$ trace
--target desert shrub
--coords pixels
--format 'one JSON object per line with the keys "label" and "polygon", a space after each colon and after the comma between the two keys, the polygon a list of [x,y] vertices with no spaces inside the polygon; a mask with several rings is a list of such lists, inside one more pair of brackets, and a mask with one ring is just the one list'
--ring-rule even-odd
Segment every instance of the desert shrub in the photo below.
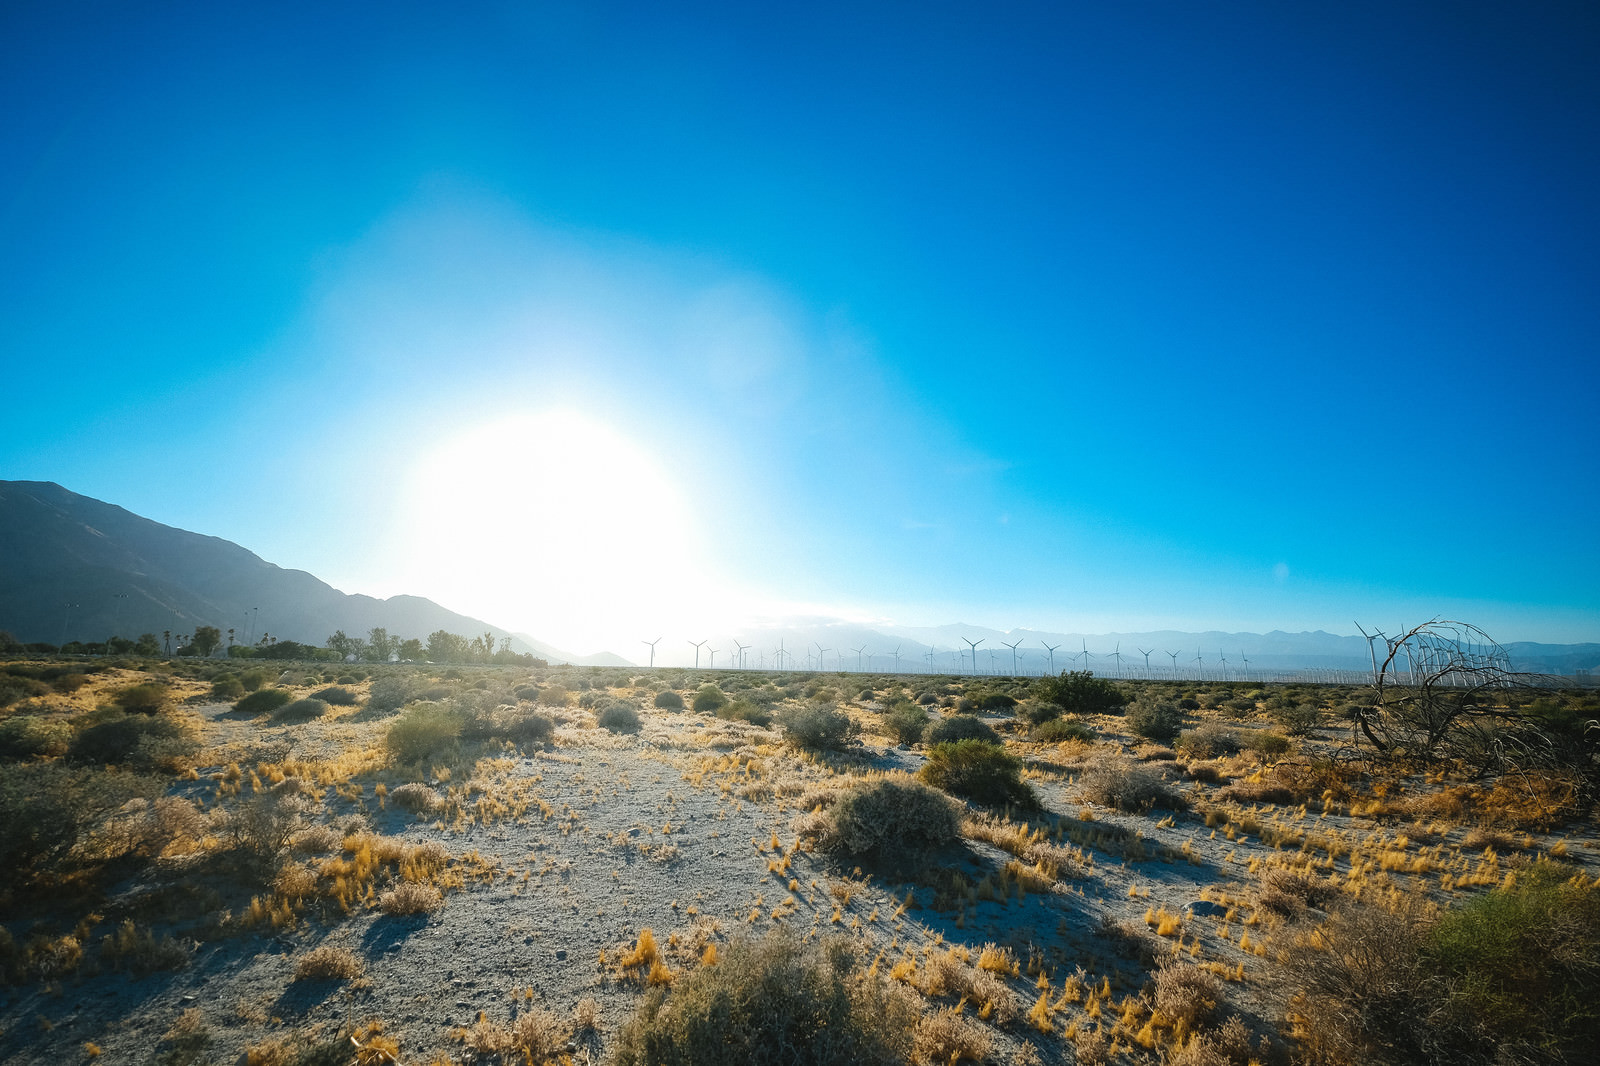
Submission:
{"label": "desert shrub", "polygon": [[1303,912],[1307,907],[1325,908],[1339,897],[1338,887],[1308,871],[1283,867],[1267,867],[1260,875],[1260,888],[1258,892],[1258,905],[1271,913],[1284,917],[1293,917]]}
{"label": "desert shrub", "polygon": [[325,716],[329,709],[328,703],[320,699],[308,697],[293,701],[279,708],[271,714],[271,722],[287,724],[301,723]]}
{"label": "desert shrub", "polygon": [[359,697],[355,692],[345,687],[336,685],[322,688],[312,694],[312,698],[320,700],[329,705],[342,706],[353,706],[359,702]]}
{"label": "desert shrub", "polygon": [[219,677],[213,683],[210,694],[214,699],[226,701],[236,700],[245,695],[246,690],[238,676],[229,674]]}
{"label": "desert shrub", "polygon": [[928,721],[928,714],[920,705],[907,700],[901,700],[892,705],[882,716],[886,728],[901,744],[910,745],[920,740]]}
{"label": "desert shrub", "polygon": [[1040,743],[1058,743],[1068,741],[1080,741],[1092,744],[1097,738],[1095,731],[1084,723],[1076,719],[1056,717],[1041,722],[1030,731],[1029,740]]}
{"label": "desert shrub", "polygon": [[1181,711],[1192,712],[1202,709],[1199,701],[1192,697],[1185,697],[1177,700],[1177,704]]}
{"label": "desert shrub", "polygon": [[165,759],[193,754],[199,750],[199,743],[182,723],[163,715],[150,716],[122,713],[86,728],[73,739],[65,755],[72,762],[91,764],[132,764],[141,769],[152,769]]}
{"label": "desert shrub", "polygon": [[681,695],[669,689],[664,689],[656,694],[654,698],[654,706],[661,709],[676,711],[684,710],[685,703]]}
{"label": "desert shrub", "polygon": [[234,711],[241,714],[256,716],[270,713],[292,701],[292,695],[288,690],[281,688],[261,688],[238,700],[234,706]]}
{"label": "desert shrub", "polygon": [[129,686],[118,691],[113,698],[114,704],[130,714],[154,715],[165,709],[170,702],[170,695],[166,686],[155,682],[146,682]]}
{"label": "desert shrub", "polygon": [[369,687],[367,710],[376,713],[387,714],[398,710],[411,700],[416,685],[410,676],[398,673],[385,673],[374,679]]}
{"label": "desert shrub", "polygon": [[1010,804],[1027,808],[1038,807],[1038,801],[1031,787],[1021,780],[1022,761],[1008,753],[1000,744],[979,739],[964,739],[934,744],[928,750],[927,761],[917,774],[920,779],[936,787],[983,805]]}
{"label": "desert shrub", "polygon": [[564,707],[569,705],[571,698],[569,691],[563,686],[559,684],[551,684],[540,691],[538,698],[538,703],[543,706],[554,707]]}
{"label": "desert shrub", "polygon": [[1202,759],[1237,753],[1243,746],[1241,731],[1214,723],[1205,723],[1178,736],[1174,746],[1178,751],[1191,758]]}
{"label": "desert shrub", "polygon": [[65,754],[73,738],[72,728],[65,721],[24,714],[19,714],[0,722],[0,758],[23,759],[41,757],[55,757]]}
{"label": "desert shrub", "polygon": [[929,725],[922,736],[925,744],[931,745],[967,740],[979,740],[991,743],[999,743],[1000,739],[994,729],[977,717],[970,715],[951,715]]}
{"label": "desert shrub", "polygon": [[716,709],[716,717],[726,720],[744,721],[764,727],[772,722],[772,714],[748,700],[741,699],[726,703]]}
{"label": "desert shrub", "polygon": [[1180,810],[1188,808],[1188,801],[1168,784],[1160,772],[1147,765],[1120,763],[1107,763],[1096,766],[1085,772],[1080,781],[1083,798],[1090,802],[1120,810],[1136,812],[1157,808]]}
{"label": "desert shrub", "polygon": [[961,815],[958,806],[943,793],[916,781],[884,777],[842,792],[814,825],[821,849],[841,852],[857,858],[896,863],[919,857],[929,851],[949,845],[959,839]]}
{"label": "desert shrub", "polygon": [[425,883],[402,881],[382,893],[379,898],[379,909],[385,914],[392,916],[407,916],[428,913],[439,908],[443,903],[442,895],[436,887]]}
{"label": "desert shrub", "polygon": [[1168,1018],[1192,1030],[1209,1022],[1214,1018],[1223,1000],[1221,984],[1215,975],[1195,965],[1183,963],[1176,963],[1160,966],[1154,976],[1155,990],[1153,1000],[1155,1009]]}
{"label": "desert shrub", "polygon": [[246,692],[255,692],[262,688],[270,676],[267,670],[260,668],[256,668],[242,671],[238,676],[240,683]]}
{"label": "desert shrub", "polygon": [[479,708],[465,718],[462,734],[463,738],[507,740],[523,748],[550,744],[554,737],[555,723],[550,717],[533,711],[507,705],[491,708]]}
{"label": "desert shrub", "polygon": [[1018,716],[1031,725],[1037,725],[1060,717],[1067,712],[1061,705],[1046,700],[1030,699],[1021,704],[1018,711]]}
{"label": "desert shrub", "polygon": [[1033,685],[1032,692],[1038,700],[1059,705],[1067,712],[1081,715],[1099,713],[1114,713],[1127,703],[1127,696],[1113,681],[1095,677],[1091,671],[1063,671],[1059,677],[1042,679]]}
{"label": "desert shrub", "polygon": [[189,952],[181,942],[168,935],[158,936],[149,930],[140,930],[130,918],[122,922],[115,933],[103,936],[99,950],[101,964],[109,969],[130,972],[138,977],[155,972],[181,969],[189,963]]}
{"label": "desert shrub", "polygon": [[423,702],[410,705],[389,727],[385,734],[385,746],[397,761],[403,764],[419,763],[424,759],[440,757],[454,750],[464,725],[464,715],[452,708],[441,704]]}
{"label": "desert shrub", "polygon": [[1263,755],[1274,756],[1286,753],[1292,746],[1290,739],[1283,735],[1264,730],[1251,730],[1245,738],[1245,747]]}
{"label": "desert shrub", "polygon": [[433,789],[422,783],[414,782],[397,787],[389,792],[387,802],[400,809],[419,815],[432,813],[442,806],[444,801]]}
{"label": "desert shrub", "polygon": [[658,987],[646,996],[621,1034],[613,1058],[614,1066],[845,1066],[905,1063],[918,1017],[915,1007],[880,980],[860,973],[850,945],[839,940],[816,946],[779,929],[760,941],[737,941],[712,965],[704,966],[672,983],[670,992]]}
{"label": "desert shrub", "polygon": [[916,700],[917,703],[924,706],[935,706],[939,701],[939,695],[932,691],[923,691],[917,695]]}
{"label": "desert shrub", "polygon": [[984,711],[1002,711],[1009,710],[1017,705],[1018,701],[1009,694],[991,689],[979,688],[968,691],[965,697],[974,709]]}
{"label": "desert shrub", "polygon": [[1290,736],[1304,736],[1316,729],[1321,723],[1323,710],[1315,703],[1291,703],[1272,711],[1272,716]]}
{"label": "desert shrub", "polygon": [[0,707],[4,707],[24,699],[45,695],[50,690],[47,685],[35,679],[6,672],[0,674]]}
{"label": "desert shrub", "polygon": [[728,698],[718,686],[708,683],[700,686],[693,698],[691,706],[694,711],[700,713],[713,713],[728,702]]}
{"label": "desert shrub", "polygon": [[784,709],[776,717],[787,741],[808,749],[836,749],[841,747],[859,730],[854,721],[843,710],[826,705],[812,704],[800,707]]}
{"label": "desert shrub", "polygon": [[278,858],[289,845],[291,839],[303,826],[302,816],[306,808],[306,800],[291,791],[274,790],[254,794],[228,810],[225,827],[233,846],[259,873],[274,869]]}
{"label": "desert shrub", "polygon": [[1510,882],[1448,913],[1431,928],[1420,947],[1419,962],[1436,987],[1445,989],[1444,1012],[1459,1061],[1499,1054],[1501,1061],[1576,1061],[1593,1053],[1600,1021],[1600,883],[1543,860],[1518,872]]}
{"label": "desert shrub", "polygon": [[1182,727],[1183,717],[1178,707],[1170,701],[1140,698],[1126,708],[1126,718],[1130,727],[1135,733],[1148,739],[1166,742],[1177,737]]}
{"label": "desert shrub", "polygon": [[322,944],[299,957],[295,969],[295,979],[349,980],[360,976],[364,971],[364,964],[361,958],[347,948],[326,944]]}
{"label": "desert shrub", "polygon": [[641,719],[636,709],[628,703],[613,702],[598,713],[597,725],[612,732],[621,733],[637,733],[641,727]]}
{"label": "desert shrub", "polygon": [[519,701],[536,702],[540,693],[540,688],[534,684],[526,684],[517,686],[513,690],[513,694]]}
{"label": "desert shrub", "polygon": [[128,772],[81,768],[59,763],[0,763],[0,833],[0,867],[10,875],[62,859],[102,820],[134,798],[152,800],[161,794],[161,784],[154,779]]}

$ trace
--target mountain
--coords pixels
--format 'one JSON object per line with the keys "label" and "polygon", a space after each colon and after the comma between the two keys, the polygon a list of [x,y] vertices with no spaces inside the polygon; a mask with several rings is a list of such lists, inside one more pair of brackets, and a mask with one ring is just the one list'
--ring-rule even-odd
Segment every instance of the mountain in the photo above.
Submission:
{"label": "mountain", "polygon": [[[103,641],[112,634],[133,637],[146,632],[188,633],[201,624],[234,631],[241,643],[251,631],[320,646],[336,629],[361,638],[378,626],[397,636],[423,638],[439,628],[468,637],[490,632],[497,640],[510,637],[512,649],[544,655],[549,649],[521,635],[451,611],[427,599],[403,594],[385,599],[343,593],[304,571],[283,569],[226,540],[169,527],[49,482],[0,481],[0,626],[25,642]],[[550,661],[588,662],[561,652]]]}

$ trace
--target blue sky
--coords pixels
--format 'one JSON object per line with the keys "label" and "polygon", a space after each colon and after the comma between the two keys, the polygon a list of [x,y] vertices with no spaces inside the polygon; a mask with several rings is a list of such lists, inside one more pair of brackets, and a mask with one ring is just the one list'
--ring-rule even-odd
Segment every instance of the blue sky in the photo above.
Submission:
{"label": "blue sky", "polygon": [[1329,628],[1463,616],[1503,640],[1600,641],[1595,352],[1600,349],[1600,16],[1586,4],[645,5],[275,6],[246,14],[229,5],[12,3],[1,12],[0,355],[11,400],[0,433],[0,478],[53,480],[161,521],[225,537],[351,591],[417,593],[578,650],[635,644],[640,631],[798,617],[1067,630]]}

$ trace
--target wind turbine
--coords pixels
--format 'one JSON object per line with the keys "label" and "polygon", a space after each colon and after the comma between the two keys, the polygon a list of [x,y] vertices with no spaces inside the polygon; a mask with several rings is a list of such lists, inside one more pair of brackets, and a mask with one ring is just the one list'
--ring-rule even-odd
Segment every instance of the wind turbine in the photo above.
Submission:
{"label": "wind turbine", "polygon": [[1049,669],[1052,676],[1055,672],[1053,666],[1053,652],[1062,646],[1061,645],[1051,646],[1041,640],[1041,643],[1047,650],[1049,657]]}
{"label": "wind turbine", "polygon": [[825,669],[824,658],[825,652],[833,649],[821,647],[816,641],[812,644],[818,648],[817,667],[819,673]]}
{"label": "wind turbine", "polygon": [[777,669],[781,672],[783,669],[783,664],[785,652],[783,639],[780,639],[780,644],[776,652],[778,663]]}
{"label": "wind turbine", "polygon": [[708,649],[708,651],[710,658],[710,664],[708,668],[714,670],[715,668],[715,656],[718,650],[713,647]]}
{"label": "wind turbine", "polygon": [[696,649],[695,668],[698,669],[698,663],[700,648],[709,641],[703,640],[699,642],[688,642]]}
{"label": "wind turbine", "polygon": [[1116,659],[1117,665],[1117,675],[1119,679],[1122,677],[1121,670],[1120,642],[1117,642],[1113,655],[1107,657]]}
{"label": "wind turbine", "polygon": [[1013,653],[1013,676],[1018,676],[1018,655],[1017,650],[1022,641],[1020,639],[1016,642],[1011,644],[1005,644],[1002,642],[1003,646],[1009,647]]}
{"label": "wind turbine", "polygon": [[1225,657],[1225,651],[1219,649],[1219,658],[1221,662],[1222,675],[1222,679],[1225,683],[1227,680],[1227,673],[1228,661]]}
{"label": "wind turbine", "polygon": [[650,646],[650,668],[653,669],[653,662],[656,646],[661,640],[663,638],[658,636],[655,641],[640,641]]}
{"label": "wind turbine", "polygon": [[1244,675],[1245,679],[1248,679],[1249,671],[1249,661],[1243,650],[1241,650],[1241,656],[1244,666]]}
{"label": "wind turbine", "polygon": [[897,674],[900,670],[899,666],[900,652],[900,647],[898,644],[895,650],[894,649],[893,656],[895,665],[894,669]]}
{"label": "wind turbine", "polygon": [[1138,649],[1143,656],[1145,660],[1147,679],[1150,675],[1149,656],[1154,649],[1147,651],[1143,649]]}
{"label": "wind turbine", "polygon": [[980,638],[978,641],[974,642],[966,638],[962,638],[964,642],[968,643],[971,648],[973,657],[973,673],[977,674],[976,653],[976,649],[979,644],[983,643],[986,638]]}
{"label": "wind turbine", "polygon": [[853,649],[858,658],[858,673],[862,672],[862,653],[868,645],[864,644],[857,649]]}
{"label": "wind turbine", "polygon": [[995,660],[998,652],[994,649],[989,649],[989,653],[991,657],[991,676],[996,676],[996,671]]}
{"label": "wind turbine", "polygon": [[930,645],[929,650],[924,657],[929,661],[929,674],[935,673],[934,661],[935,663],[936,646]]}
{"label": "wind turbine", "polygon": [[753,646],[742,644],[735,639],[734,641],[737,651],[739,665],[739,669],[745,669],[745,651]]}
{"label": "wind turbine", "polygon": [[[1083,660],[1083,667],[1086,671],[1089,665],[1089,661],[1092,656],[1087,651],[1085,638],[1081,638],[1081,648],[1082,646],[1081,657]],[[1080,656],[1074,656],[1075,659]]]}
{"label": "wind turbine", "polygon": [[1199,673],[1199,680],[1204,680],[1203,669],[1203,661],[1201,653],[1199,649],[1197,649],[1197,654],[1194,660],[1197,664],[1197,668]]}

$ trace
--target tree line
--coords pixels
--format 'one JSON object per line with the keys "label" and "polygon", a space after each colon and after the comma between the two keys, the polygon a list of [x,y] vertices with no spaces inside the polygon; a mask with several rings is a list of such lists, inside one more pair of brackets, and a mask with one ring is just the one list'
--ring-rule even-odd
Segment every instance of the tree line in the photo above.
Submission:
{"label": "tree line", "polygon": [[391,634],[383,626],[370,629],[365,637],[352,637],[338,629],[319,646],[280,638],[265,632],[253,646],[236,642],[233,628],[224,632],[215,626],[199,626],[191,633],[146,633],[133,640],[115,634],[101,642],[72,641],[59,645],[37,642],[20,642],[10,632],[0,631],[0,654],[130,655],[151,658],[165,656],[208,658],[221,651],[230,658],[256,658],[282,660],[388,662],[395,661],[426,661],[444,663],[544,666],[549,664],[529,653],[512,652],[508,636],[497,640],[490,631],[470,638],[441,629],[429,634],[425,641]]}

